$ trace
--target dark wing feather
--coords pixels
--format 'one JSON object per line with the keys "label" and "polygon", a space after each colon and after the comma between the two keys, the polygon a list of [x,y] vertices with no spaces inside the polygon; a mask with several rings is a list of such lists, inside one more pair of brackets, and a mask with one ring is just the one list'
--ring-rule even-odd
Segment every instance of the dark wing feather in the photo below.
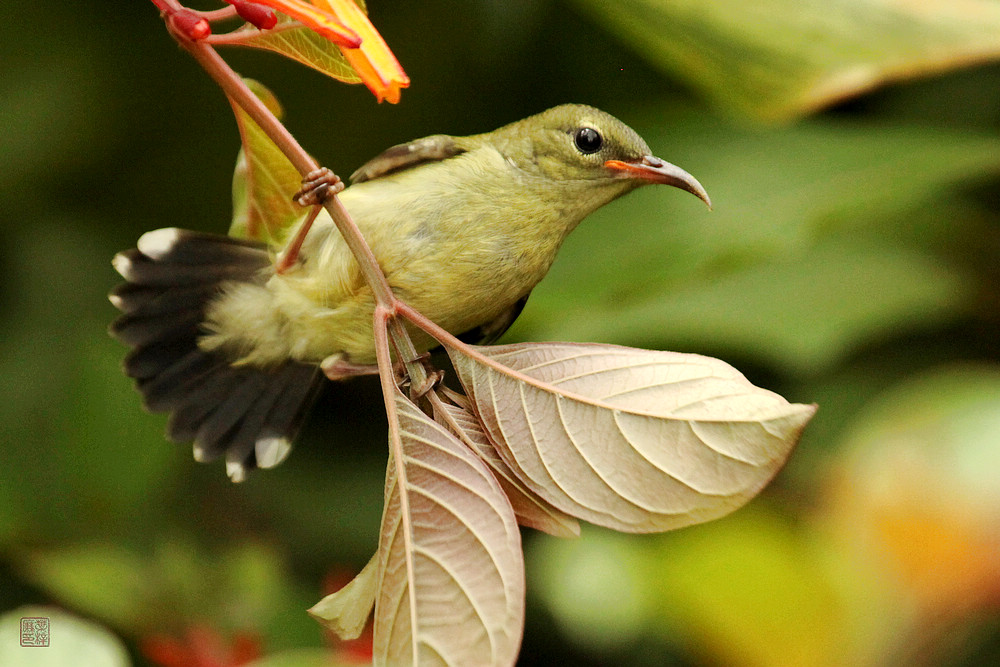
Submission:
{"label": "dark wing feather", "polygon": [[351,175],[350,180],[354,184],[374,179],[428,162],[443,160],[464,153],[467,149],[459,145],[455,137],[444,135],[434,135],[391,147],[367,162]]}
{"label": "dark wing feather", "polygon": [[511,326],[523,310],[530,294],[530,293],[520,299],[512,306],[498,317],[489,322],[469,330],[457,336],[462,341],[468,344],[479,345],[488,345],[493,343],[501,337]]}

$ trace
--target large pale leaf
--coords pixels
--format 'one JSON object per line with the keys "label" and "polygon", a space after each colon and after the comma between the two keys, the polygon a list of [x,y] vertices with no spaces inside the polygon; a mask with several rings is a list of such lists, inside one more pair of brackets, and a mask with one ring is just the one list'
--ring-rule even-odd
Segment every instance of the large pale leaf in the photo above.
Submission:
{"label": "large pale leaf", "polygon": [[475,416],[464,408],[452,405],[443,405],[445,413],[442,417],[460,439],[477,454],[492,469],[509,500],[520,524],[560,537],[577,537],[580,533],[579,524],[575,519],[560,511],[535,494],[523,484],[501,458],[485,433],[481,424]]}
{"label": "large pale leaf", "polygon": [[479,416],[502,458],[532,491],[567,514],[614,529],[633,532],[663,531],[713,519],[731,512],[752,498],[780,469],[816,407],[789,403],[777,394],[755,387],[732,367],[716,359],[694,355],[591,344],[541,343],[471,348],[471,356],[449,347],[452,362]]}
{"label": "large pale leaf", "polygon": [[514,665],[523,627],[524,603],[524,576],[520,537],[514,513],[500,486],[485,464],[444,428],[429,419],[397,390],[394,399],[401,457],[391,455],[386,476],[385,505],[378,551],[378,590],[375,609],[374,640],[375,664],[397,667],[408,665],[491,666]]}
{"label": "large pale leaf", "polygon": [[720,106],[757,118],[788,119],[872,88],[886,81],[916,76],[1000,57],[1000,5],[994,0],[921,0],[915,3],[892,0],[632,0],[610,3],[599,0],[576,1],[649,61],[698,88]]}
{"label": "large pale leaf", "polygon": [[275,28],[262,31],[248,25],[236,31],[227,37],[233,44],[267,50],[278,53],[340,81],[351,83],[358,83],[362,80],[349,64],[338,46],[310,29],[279,13],[280,20]]}
{"label": "large pale leaf", "polygon": [[[293,202],[292,197],[301,185],[301,176],[288,159],[263,131],[237,104],[233,103],[233,109],[240,132],[242,147],[238,155],[233,181],[233,219],[229,233],[233,236],[258,240],[274,245],[282,245],[291,228],[305,215],[305,209]],[[280,120],[282,113],[278,100],[267,88],[258,82],[248,79],[244,80],[250,88]]]}

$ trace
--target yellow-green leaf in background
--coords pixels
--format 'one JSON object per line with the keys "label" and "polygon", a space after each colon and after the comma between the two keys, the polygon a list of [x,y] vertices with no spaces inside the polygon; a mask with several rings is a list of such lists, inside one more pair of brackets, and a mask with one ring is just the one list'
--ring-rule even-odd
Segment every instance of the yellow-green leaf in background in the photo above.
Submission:
{"label": "yellow-green leaf in background", "polygon": [[692,85],[719,107],[742,115],[765,120],[788,120],[890,81],[919,76],[1000,57],[1000,4],[992,0],[923,0],[914,3],[891,0],[626,0],[610,3],[600,0],[576,0],[577,4],[618,35],[651,63]]}
{"label": "yellow-green leaf in background", "polygon": [[[845,603],[815,545],[813,536],[786,522],[765,504],[738,513],[726,519],[642,540],[619,534],[586,530],[581,541],[549,540],[533,544],[527,553],[528,572],[539,572],[529,583],[562,631],[587,651],[606,652],[609,664],[632,664],[627,653],[641,647],[654,656],[658,642],[667,642],[681,649],[688,664],[751,667],[823,667],[882,664],[859,662]],[[868,587],[872,582],[864,578],[851,586]],[[871,613],[882,611],[873,603]]]}
{"label": "yellow-green leaf in background", "polygon": [[353,640],[360,636],[371,614],[377,592],[377,570],[378,558],[376,554],[356,577],[338,590],[326,596],[307,612],[342,640]]}
{"label": "yellow-green leaf in background", "polygon": [[[254,239],[277,246],[283,243],[289,232],[307,211],[293,202],[292,197],[301,185],[301,176],[288,159],[263,131],[236,103],[232,104],[242,141],[233,178],[233,219],[229,233],[236,237]],[[247,85],[279,119],[283,113],[275,96],[259,82],[247,79]]]}

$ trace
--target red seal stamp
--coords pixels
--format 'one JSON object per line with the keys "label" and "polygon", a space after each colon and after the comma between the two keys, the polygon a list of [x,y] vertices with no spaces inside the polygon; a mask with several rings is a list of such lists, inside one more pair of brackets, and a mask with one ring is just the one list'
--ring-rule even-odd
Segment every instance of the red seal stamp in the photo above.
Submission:
{"label": "red seal stamp", "polygon": [[46,617],[22,617],[20,620],[20,646],[25,647],[48,647],[50,640],[50,619]]}

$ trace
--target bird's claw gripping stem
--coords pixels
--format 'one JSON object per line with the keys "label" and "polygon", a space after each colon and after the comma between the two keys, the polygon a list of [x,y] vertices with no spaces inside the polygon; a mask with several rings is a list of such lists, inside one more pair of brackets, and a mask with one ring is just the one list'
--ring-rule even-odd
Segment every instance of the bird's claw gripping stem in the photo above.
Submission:
{"label": "bird's claw gripping stem", "polygon": [[445,374],[442,370],[428,370],[427,376],[421,385],[417,387],[411,387],[410,394],[412,400],[418,400],[426,395],[442,382]]}
{"label": "bird's claw gripping stem", "polygon": [[343,182],[333,171],[326,167],[321,167],[309,173],[302,181],[303,187],[293,195],[294,201],[302,206],[322,205],[330,196],[338,194],[346,188]]}
{"label": "bird's claw gripping stem", "polygon": [[437,370],[430,364],[430,352],[425,352],[410,360],[410,364],[415,363],[421,364],[424,368],[427,374],[419,386],[411,386],[410,395],[412,400],[418,400],[424,396],[442,382],[444,377],[444,371]]}
{"label": "bird's claw gripping stem", "polygon": [[285,273],[296,263],[305,238],[320,210],[319,206],[325,203],[328,199],[344,190],[345,186],[339,176],[326,167],[321,167],[310,172],[302,182],[303,186],[293,197],[294,201],[303,207],[312,207],[310,213],[284,251],[280,255],[276,264],[276,273],[281,274]]}

